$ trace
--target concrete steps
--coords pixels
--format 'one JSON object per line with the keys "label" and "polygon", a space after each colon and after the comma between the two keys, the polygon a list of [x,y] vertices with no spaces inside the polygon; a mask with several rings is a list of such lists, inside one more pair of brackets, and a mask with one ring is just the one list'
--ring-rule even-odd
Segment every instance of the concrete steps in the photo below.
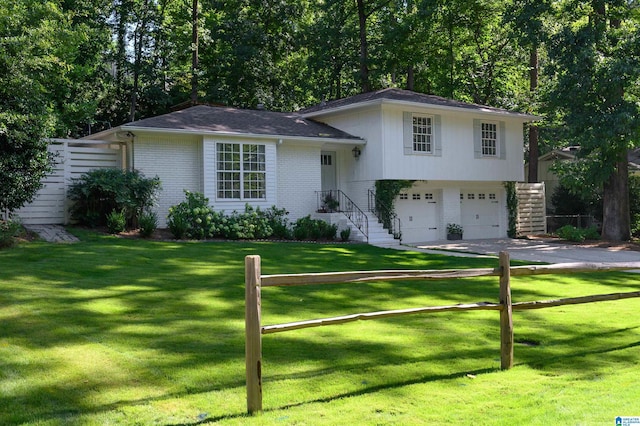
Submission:
{"label": "concrete steps", "polygon": [[[388,230],[384,229],[382,223],[379,222],[377,217],[370,212],[365,212],[368,219],[368,232],[369,236],[368,243],[372,245],[383,247],[400,246],[400,240],[394,239],[392,234],[390,234]],[[355,241],[366,242],[366,239],[362,232],[349,222],[348,224],[351,229],[351,240]]]}

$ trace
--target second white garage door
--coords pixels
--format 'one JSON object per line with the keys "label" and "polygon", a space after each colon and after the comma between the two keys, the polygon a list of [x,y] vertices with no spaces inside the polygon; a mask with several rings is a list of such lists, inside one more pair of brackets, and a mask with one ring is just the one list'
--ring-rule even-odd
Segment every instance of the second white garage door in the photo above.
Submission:
{"label": "second white garage door", "polygon": [[411,243],[437,240],[441,238],[441,191],[422,191],[411,190],[401,193],[396,201],[396,212],[401,221],[402,237],[403,242]]}
{"label": "second white garage door", "polygon": [[497,191],[468,190],[463,190],[460,195],[461,211],[461,220],[464,231],[463,235],[464,239],[498,238],[502,236],[502,231],[500,225],[500,204],[499,195]]}

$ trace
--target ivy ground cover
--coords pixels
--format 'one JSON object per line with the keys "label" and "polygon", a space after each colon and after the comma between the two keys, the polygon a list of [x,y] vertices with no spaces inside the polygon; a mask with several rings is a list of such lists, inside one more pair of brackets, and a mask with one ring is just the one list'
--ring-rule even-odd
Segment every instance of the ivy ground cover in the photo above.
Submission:
{"label": "ivy ground cover", "polygon": [[[82,242],[68,245],[33,242],[0,251],[0,424],[9,425],[342,424],[586,424],[615,424],[615,416],[639,416],[640,385],[636,368],[640,360],[640,301],[636,299],[515,313],[515,368],[500,372],[498,313],[493,311],[420,315],[310,329],[263,336],[264,414],[247,417],[244,380],[244,255],[260,254],[265,274],[380,269],[441,269],[497,266],[496,259],[470,259],[405,252],[351,244],[324,245],[295,243],[184,242],[131,240],[77,231]],[[498,284],[496,277],[435,282],[399,282],[262,289],[263,323],[270,324],[385,309],[497,300]],[[513,301],[520,301],[639,290],[640,275],[623,273],[514,278]]]}

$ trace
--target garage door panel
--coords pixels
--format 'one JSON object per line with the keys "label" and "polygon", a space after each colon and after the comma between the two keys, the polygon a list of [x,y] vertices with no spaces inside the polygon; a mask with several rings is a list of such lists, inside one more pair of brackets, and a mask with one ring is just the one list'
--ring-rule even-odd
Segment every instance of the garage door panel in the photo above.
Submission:
{"label": "garage door panel", "polygon": [[497,238],[501,236],[500,221],[500,203],[497,197],[496,191],[465,190],[461,194],[461,220],[464,231],[464,239]]}
{"label": "garage door panel", "polygon": [[410,191],[400,195],[399,199],[396,202],[396,212],[401,221],[402,231],[402,238],[404,242],[413,242],[432,241],[440,238],[440,212],[441,208],[440,198],[440,194],[435,192],[426,192]]}

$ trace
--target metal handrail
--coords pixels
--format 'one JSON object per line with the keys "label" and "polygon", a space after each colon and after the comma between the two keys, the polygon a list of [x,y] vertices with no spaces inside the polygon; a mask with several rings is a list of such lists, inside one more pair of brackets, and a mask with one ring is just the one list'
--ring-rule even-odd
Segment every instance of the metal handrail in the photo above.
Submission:
{"label": "metal handrail", "polygon": [[363,233],[368,243],[368,218],[365,212],[358,207],[342,190],[328,190],[326,191],[316,191],[318,211],[323,210],[329,212],[342,212],[358,230]]}
{"label": "metal handrail", "polygon": [[374,214],[379,220],[383,224],[383,228],[388,230],[390,234],[392,234],[395,239],[401,239],[402,234],[401,231],[401,223],[400,219],[394,211],[393,208],[382,203],[376,199],[375,191],[368,189],[368,210]]}

